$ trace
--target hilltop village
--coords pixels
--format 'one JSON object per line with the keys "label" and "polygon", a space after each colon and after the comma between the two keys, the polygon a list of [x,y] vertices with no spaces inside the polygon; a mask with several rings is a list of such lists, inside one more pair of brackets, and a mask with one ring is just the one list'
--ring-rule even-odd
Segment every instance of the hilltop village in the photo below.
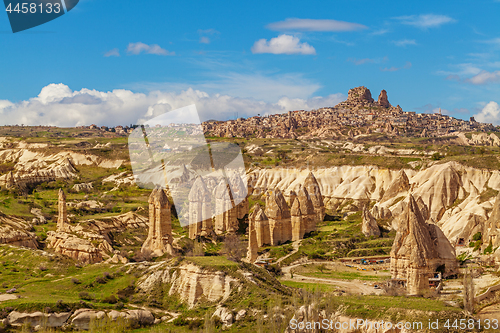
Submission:
{"label": "hilltop village", "polygon": [[246,119],[240,117],[236,120],[207,122],[203,124],[205,135],[219,137],[264,138],[288,138],[311,139],[315,138],[332,139],[343,137],[353,137],[360,134],[381,133],[392,135],[427,137],[433,137],[453,135],[459,132],[477,131],[482,132],[498,130],[494,125],[476,122],[472,116],[469,121],[454,118],[440,113],[429,114],[403,111],[399,105],[395,107],[390,104],[385,90],[381,91],[377,101],[373,99],[370,90],[363,86],[349,90],[347,100],[332,107],[326,107],[310,111],[289,111],[288,113],[253,117]]}

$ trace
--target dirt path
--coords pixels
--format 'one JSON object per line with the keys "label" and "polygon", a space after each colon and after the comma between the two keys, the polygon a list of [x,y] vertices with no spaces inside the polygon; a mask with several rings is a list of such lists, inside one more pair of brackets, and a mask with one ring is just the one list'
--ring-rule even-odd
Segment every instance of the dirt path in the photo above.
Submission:
{"label": "dirt path", "polygon": [[480,319],[485,320],[483,319],[488,319],[493,320],[491,319],[496,319],[500,321],[500,304],[494,304],[496,305],[489,306],[483,309],[477,314]]}
{"label": "dirt path", "polygon": [[284,267],[282,267],[282,272],[285,274],[281,280],[290,281],[312,283],[326,284],[333,285],[340,287],[340,289],[350,293],[357,294],[381,294],[382,290],[378,289],[374,289],[374,287],[369,285],[369,281],[365,282],[358,280],[350,280],[330,279],[320,278],[305,276],[295,273],[294,273],[292,278],[290,273],[291,269],[307,264],[332,264],[332,261],[308,261],[302,263]]}
{"label": "dirt path", "polygon": [[0,297],[0,302],[11,300],[17,299],[17,295],[9,294],[1,294]]}
{"label": "dirt path", "polygon": [[280,263],[281,262],[287,258],[294,254],[299,250],[302,240],[297,240],[299,241],[295,241],[292,243],[293,251],[291,252],[287,255],[277,260],[276,263]]}

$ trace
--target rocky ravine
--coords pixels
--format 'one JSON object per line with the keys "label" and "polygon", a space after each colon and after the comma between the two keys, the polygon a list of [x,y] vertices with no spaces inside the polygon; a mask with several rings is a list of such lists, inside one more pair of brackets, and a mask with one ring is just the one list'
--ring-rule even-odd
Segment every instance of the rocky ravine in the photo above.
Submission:
{"label": "rocky ravine", "polygon": [[[370,166],[343,166],[317,169],[313,172],[320,186],[326,208],[333,209],[350,204],[346,209],[359,210],[363,204],[373,201],[377,202],[370,213],[377,219],[391,219],[401,213],[408,202],[408,194],[412,194],[414,198],[422,204],[421,210],[427,211],[426,222],[438,225],[453,245],[460,238],[468,239],[474,233],[483,227],[495,202],[495,195],[500,189],[500,171],[493,171],[472,168],[453,162],[437,164],[419,171],[411,169],[403,170],[393,170]],[[259,195],[270,189],[279,188],[287,197],[291,191],[297,191],[310,170],[284,169],[256,169],[249,173],[250,187],[254,195]]]}

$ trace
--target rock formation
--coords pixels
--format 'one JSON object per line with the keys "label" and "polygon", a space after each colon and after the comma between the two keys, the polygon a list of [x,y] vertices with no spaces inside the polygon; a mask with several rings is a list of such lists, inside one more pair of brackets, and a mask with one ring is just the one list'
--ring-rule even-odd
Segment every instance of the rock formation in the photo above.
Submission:
{"label": "rock formation", "polygon": [[308,191],[305,186],[301,186],[298,192],[297,198],[300,204],[300,209],[302,222],[304,226],[304,232],[299,239],[302,239],[304,235],[312,231],[316,230],[316,223],[320,220],[317,220],[316,215],[314,204],[310,196]]}
{"label": "rock formation", "polygon": [[291,210],[291,217],[292,237],[292,241],[296,241],[303,238],[303,237],[305,233],[304,221],[301,210],[301,205],[299,199],[295,198],[292,205]]}
{"label": "rock formation", "polygon": [[64,189],[59,189],[58,198],[58,211],[57,230],[58,232],[62,232],[69,231],[69,229],[67,217],[67,211],[66,196],[63,190]]}
{"label": "rock formation", "polygon": [[386,90],[382,90],[378,98],[378,105],[384,108],[388,108],[391,107],[391,104],[389,103]]}
{"label": "rock formation", "polygon": [[290,210],[282,193],[279,189],[274,190],[269,190],[266,194],[266,206],[265,213],[269,220],[270,240],[270,245],[278,245],[292,239],[292,234]]}
{"label": "rock formation", "polygon": [[202,177],[198,177],[195,181],[191,189],[188,197],[189,203],[189,238],[194,239],[198,236],[207,236],[213,233],[212,213],[211,202],[211,194],[206,185]]}
{"label": "rock formation", "polygon": [[83,183],[79,184],[75,184],[72,189],[77,192],[89,192],[93,190],[93,186],[92,183]]}
{"label": "rock formation", "polygon": [[404,280],[409,294],[416,295],[429,288],[429,284],[428,280],[439,267],[442,270],[445,276],[455,273],[457,269],[457,265],[454,249],[438,227],[434,225],[428,225],[424,220],[416,202],[411,194],[408,199],[407,208],[399,222],[398,230],[391,251],[391,274],[393,279],[399,279]]}
{"label": "rock formation", "polygon": [[171,215],[171,207],[165,192],[161,189],[154,189],[151,194],[149,200],[149,231],[148,236],[141,249],[143,253],[149,252],[156,256],[161,256],[166,253],[173,256],[173,251],[172,244],[173,240],[172,236]]}
{"label": "rock formation", "polygon": [[410,189],[410,185],[409,180],[404,170],[400,170],[398,174],[389,187],[385,192],[383,198],[382,196],[381,202],[387,201],[388,200],[397,198],[398,194],[403,193],[409,190]]}
{"label": "rock formation", "polygon": [[238,228],[238,208],[234,207],[234,202],[230,194],[229,187],[224,178],[223,177],[215,189],[215,218],[214,229],[215,233],[219,235],[225,232],[232,233],[236,232]]}
{"label": "rock formation", "polygon": [[269,221],[264,211],[260,205],[256,204],[253,209],[249,216],[249,221],[254,224],[256,233],[257,245],[259,248],[265,244],[270,244],[271,242],[269,225]]}
{"label": "rock formation", "polygon": [[367,103],[373,103],[374,99],[372,98],[371,93],[369,89],[363,86],[353,88],[349,90],[348,95],[347,102],[350,103],[362,104]]}
{"label": "rock formation", "polygon": [[146,299],[155,288],[171,285],[168,291],[169,296],[176,295],[191,308],[198,304],[200,301],[209,302],[217,302],[226,300],[234,289],[241,283],[235,278],[234,278],[222,271],[216,271],[204,269],[191,263],[185,263],[178,267],[173,268],[164,263],[150,268],[139,280],[137,284],[139,292],[143,292]]}
{"label": "rock formation", "polygon": [[27,222],[19,218],[11,216],[8,216],[0,212],[0,244],[7,244],[9,245],[25,247],[33,249],[37,249],[38,247],[37,239],[35,234],[31,232],[32,228]]}
{"label": "rock formation", "polygon": [[491,242],[493,249],[500,245],[500,194],[496,197],[492,212],[491,213],[483,228],[483,251]]}
{"label": "rock formation", "polygon": [[376,237],[380,237],[380,230],[376,220],[375,219],[371,214],[366,205],[363,207],[362,216],[362,227],[361,229],[363,234],[367,237],[375,236]]}
{"label": "rock formation", "polygon": [[[317,222],[323,221],[325,214],[325,208],[319,184],[312,172],[311,171],[306,178],[304,182],[303,186],[307,191],[312,201],[314,208],[316,216],[316,221],[315,219],[314,226],[315,226]],[[309,230],[305,232],[309,232],[313,230]]]}
{"label": "rock formation", "polygon": [[253,263],[255,262],[258,256],[258,247],[256,225],[254,217],[253,219],[249,219],[248,236],[248,247],[247,256],[246,258],[248,262]]}
{"label": "rock formation", "polygon": [[47,234],[47,240],[48,248],[52,248],[56,252],[74,259],[79,262],[90,264],[101,262],[103,259],[101,251],[92,244],[91,240],[79,238],[69,233],[49,231]]}
{"label": "rock formation", "polygon": [[242,219],[249,213],[248,192],[247,187],[242,178],[238,172],[233,172],[229,177],[230,187],[234,202],[236,206],[237,216],[238,219]]}

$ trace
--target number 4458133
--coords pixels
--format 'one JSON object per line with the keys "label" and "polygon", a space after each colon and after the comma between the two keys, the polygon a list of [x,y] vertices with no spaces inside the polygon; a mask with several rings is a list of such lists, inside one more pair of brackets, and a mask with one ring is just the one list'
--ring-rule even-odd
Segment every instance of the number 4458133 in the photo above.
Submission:
{"label": "number 4458133", "polygon": [[493,320],[487,319],[482,320],[466,319],[455,319],[453,322],[449,319],[445,322],[444,327],[448,329],[452,329],[451,328],[464,330],[467,329],[471,329],[471,330],[475,328],[480,329],[499,329],[499,323],[497,319],[491,319]]}
{"label": "number 4458133", "polygon": [[33,3],[17,3],[13,9],[12,3],[9,3],[5,10],[9,13],[16,12],[16,13],[29,14],[27,13],[33,14],[40,13],[38,14],[46,13],[48,14],[55,13],[57,14],[61,12],[61,3],[52,3],[48,2],[46,3],[39,3],[41,4]]}

